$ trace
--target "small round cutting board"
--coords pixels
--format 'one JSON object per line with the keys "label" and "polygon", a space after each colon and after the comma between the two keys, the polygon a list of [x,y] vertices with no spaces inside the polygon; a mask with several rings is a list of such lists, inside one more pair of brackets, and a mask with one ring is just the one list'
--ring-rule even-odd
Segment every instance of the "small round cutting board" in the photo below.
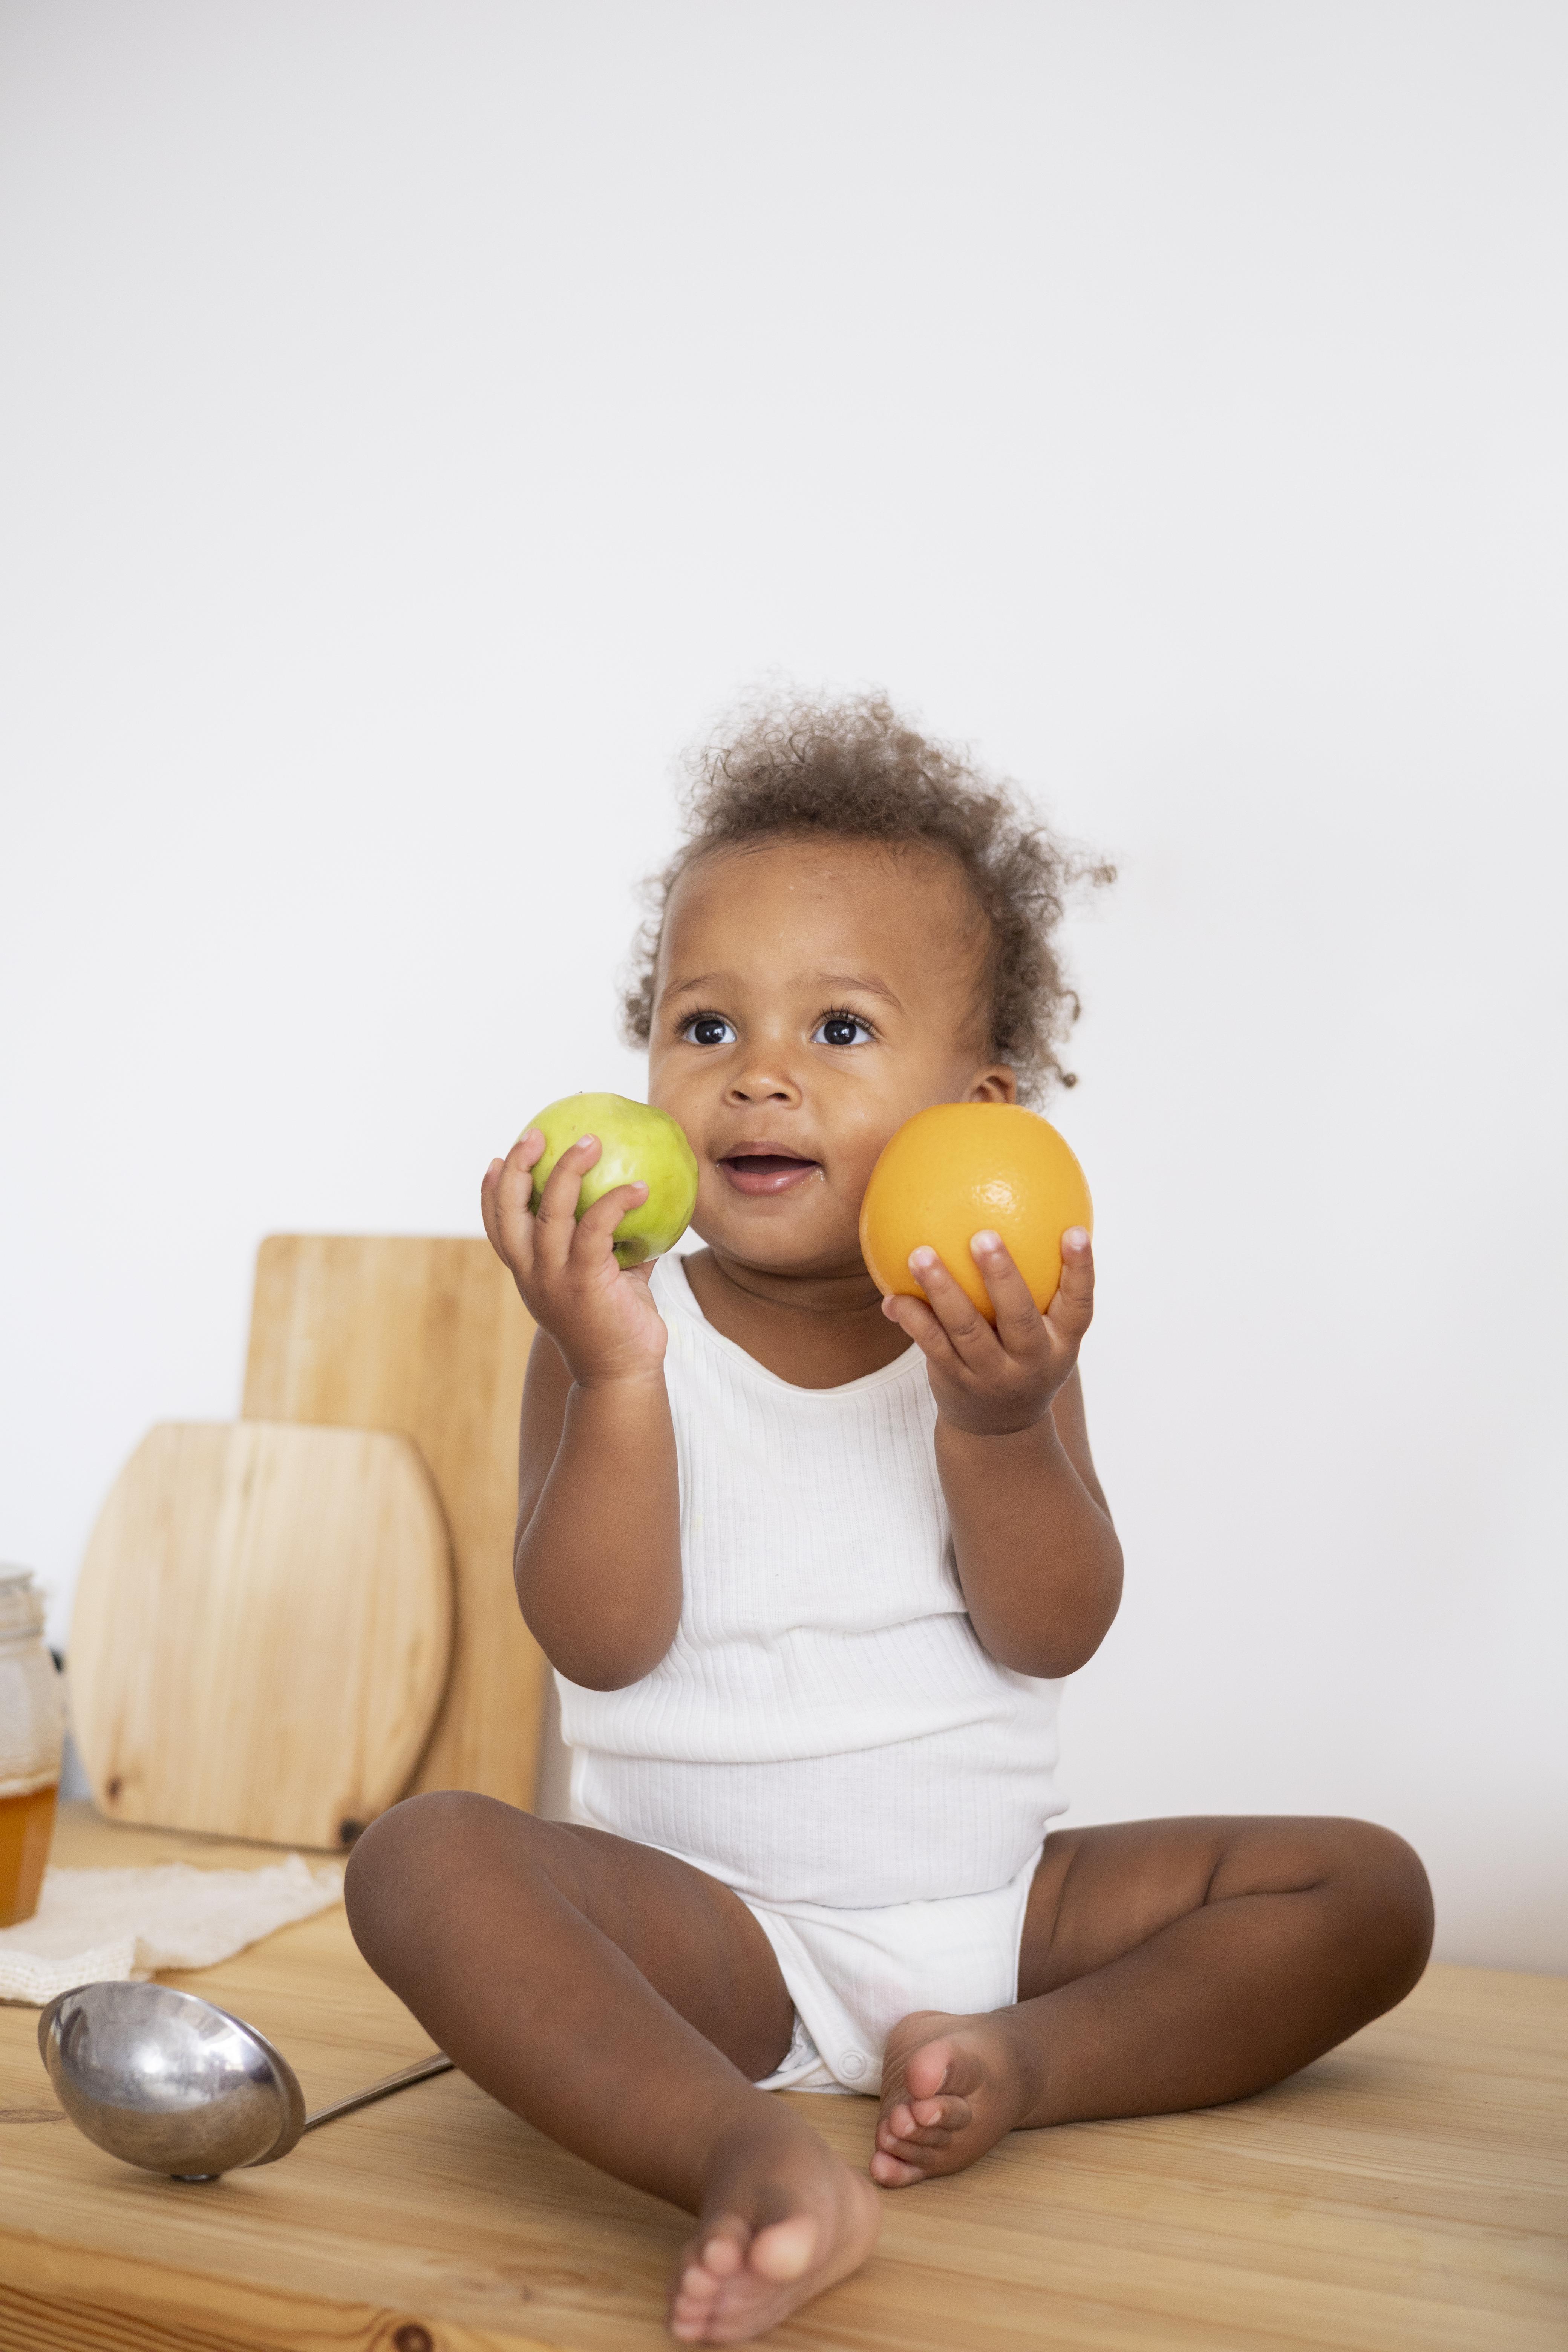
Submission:
{"label": "small round cutting board", "polygon": [[452,1641],[452,1563],[447,1528],[434,1483],[414,1443],[391,1432],[247,1422],[157,1424],[141,1443],[112,1487],[88,1547],[76,1598],[68,1664],[72,1726],[99,1810],[112,1820],[282,1843],[342,1848],[404,1791],[431,1729],[446,1681]]}

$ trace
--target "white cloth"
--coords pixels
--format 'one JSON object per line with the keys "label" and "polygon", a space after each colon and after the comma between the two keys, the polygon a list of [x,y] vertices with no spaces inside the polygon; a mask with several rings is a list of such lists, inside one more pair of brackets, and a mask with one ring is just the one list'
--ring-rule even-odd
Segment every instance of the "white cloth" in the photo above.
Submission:
{"label": "white cloth", "polygon": [[161,1969],[205,1968],[227,1958],[281,1927],[313,1915],[341,1900],[343,1873],[338,1865],[310,1866],[296,1853],[282,1862],[256,1869],[201,1868],[177,1863],[143,1868],[47,1869],[34,1917],[0,1932],[0,2000],[42,2006],[60,1992],[88,1982],[144,1978]]}
{"label": "white cloth", "polygon": [[[1004,1990],[955,2005],[994,2008],[1016,1997],[1016,1919],[1047,1820],[1064,1808],[1054,1784],[1058,1685],[1000,1667],[979,1643],[964,1607],[931,1441],[936,1412],[922,1356],[912,1348],[881,1370],[830,1391],[805,1391],[775,1377],[705,1321],[677,1257],[657,1263],[651,1291],[669,1329],[666,1372],[678,1451],[684,1592],[680,1625],[669,1653],[646,1678],[621,1691],[592,1691],[560,1678],[563,1736],[574,1749],[574,1818],[678,1855],[728,1884],[753,1908],[774,1943],[809,2032],[828,2034],[823,2056],[862,2055],[868,2088],[890,2013],[956,2004],[939,1989],[954,1972],[934,1955],[972,1930],[984,1933],[988,1953],[973,1981]],[[825,1937],[836,1919],[851,1938],[803,1963],[815,1916]],[[949,1906],[958,1897],[985,1898],[966,1927]],[[932,1969],[916,1965],[929,1931]],[[910,1967],[889,1958],[907,1943]]]}

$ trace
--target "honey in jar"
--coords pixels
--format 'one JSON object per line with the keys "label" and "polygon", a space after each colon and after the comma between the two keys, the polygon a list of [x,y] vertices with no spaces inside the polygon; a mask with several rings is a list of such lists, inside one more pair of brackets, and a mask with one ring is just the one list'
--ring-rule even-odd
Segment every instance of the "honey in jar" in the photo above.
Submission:
{"label": "honey in jar", "polygon": [[43,1600],[27,1572],[0,1568],[0,1928],[29,1918],[36,1910],[52,1832],[61,1760],[63,1720],[58,1675],[43,1639]]}
{"label": "honey in jar", "polygon": [[36,1910],[53,1831],[58,1783],[54,1781],[26,1793],[0,1796],[0,1927],[13,1926],[31,1916]]}

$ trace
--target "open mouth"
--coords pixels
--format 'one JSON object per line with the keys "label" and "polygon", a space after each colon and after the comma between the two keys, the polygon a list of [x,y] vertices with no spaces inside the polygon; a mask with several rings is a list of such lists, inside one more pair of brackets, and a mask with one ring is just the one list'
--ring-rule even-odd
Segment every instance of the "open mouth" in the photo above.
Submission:
{"label": "open mouth", "polygon": [[820,1163],[814,1160],[777,1152],[741,1151],[722,1158],[718,1163],[732,1188],[745,1195],[763,1196],[788,1192],[819,1171]]}

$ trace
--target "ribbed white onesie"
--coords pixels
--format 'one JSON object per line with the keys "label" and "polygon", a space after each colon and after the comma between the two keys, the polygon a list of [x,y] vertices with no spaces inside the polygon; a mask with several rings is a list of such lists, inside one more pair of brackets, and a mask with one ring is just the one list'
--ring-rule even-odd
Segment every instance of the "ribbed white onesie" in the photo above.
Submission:
{"label": "ribbed white onesie", "polygon": [[986,2011],[1014,2000],[1023,1909],[1047,1819],[1063,1809],[1054,1786],[1058,1685],[1003,1669],[982,1649],[964,1608],[931,1442],[936,1412],[922,1356],[913,1347],[880,1371],[826,1391],[800,1389],[769,1372],[703,1318],[678,1257],[656,1265],[652,1293],[669,1329],[666,1369],[679,1460],[684,1600],[676,1642],[653,1673],[621,1691],[592,1691],[560,1678],[563,1735],[574,1748],[573,1810],[580,1820],[678,1855],[730,1885],[748,1904],[773,1941],[803,2028],[775,2084],[875,2090],[887,2029],[912,2008]]}

